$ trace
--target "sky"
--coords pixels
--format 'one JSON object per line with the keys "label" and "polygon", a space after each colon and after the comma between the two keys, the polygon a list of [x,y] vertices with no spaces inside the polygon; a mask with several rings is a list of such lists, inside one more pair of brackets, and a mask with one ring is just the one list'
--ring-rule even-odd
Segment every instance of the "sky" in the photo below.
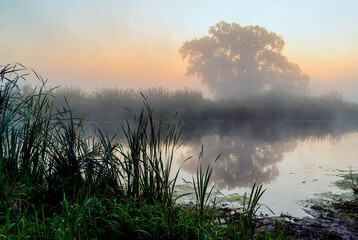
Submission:
{"label": "sky", "polygon": [[17,62],[33,68],[53,85],[78,86],[85,89],[91,89],[115,86],[119,88],[145,88],[153,86],[161,86],[171,89],[190,87],[200,89],[209,97],[208,90],[194,77],[186,77],[187,63],[182,59],[178,51],[183,42],[207,35],[209,27],[221,21],[234,22],[243,26],[250,25],[259,25],[282,36],[285,41],[283,53],[289,60],[298,64],[304,72],[310,76],[310,85],[313,93],[321,93],[336,90],[343,94],[347,100],[358,101],[358,1],[304,0],[249,1],[239,0],[216,1],[208,0],[155,0],[151,1],[89,0],[0,0],[0,65]]}

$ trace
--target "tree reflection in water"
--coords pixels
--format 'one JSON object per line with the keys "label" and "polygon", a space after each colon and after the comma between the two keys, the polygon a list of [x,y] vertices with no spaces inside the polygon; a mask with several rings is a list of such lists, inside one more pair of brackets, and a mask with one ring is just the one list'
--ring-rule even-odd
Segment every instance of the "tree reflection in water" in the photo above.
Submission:
{"label": "tree reflection in water", "polygon": [[[236,187],[251,187],[253,183],[266,184],[276,179],[280,174],[277,164],[283,160],[285,153],[295,150],[299,142],[306,141],[321,141],[328,139],[333,142],[338,142],[344,135],[358,131],[358,123],[340,122],[287,122],[266,121],[248,122],[200,121],[196,122],[185,122],[181,138],[188,153],[178,157],[178,165],[189,156],[194,156],[182,166],[182,170],[191,174],[195,174],[197,167],[197,157],[200,152],[203,143],[204,149],[204,156],[202,160],[204,164],[215,160],[220,153],[222,154],[219,160],[219,164],[215,169],[212,178],[218,189],[232,189]],[[93,125],[105,130],[112,137],[115,133],[119,139],[124,137],[120,127],[120,122],[104,122],[100,123],[91,123],[89,129],[93,129]]]}
{"label": "tree reflection in water", "polygon": [[[184,141],[188,150],[188,155],[197,156],[201,149],[202,143],[204,147],[204,156],[202,160],[205,165],[212,161],[221,153],[218,166],[215,169],[212,179],[218,189],[232,189],[236,187],[251,187],[253,183],[266,184],[276,179],[279,174],[277,164],[284,159],[284,154],[291,151],[295,150],[299,141],[321,141],[328,138],[332,141],[338,141],[344,135],[350,132],[357,131],[357,125],[344,123],[315,123],[311,122],[281,123],[266,122],[254,123],[221,123],[186,123],[185,130],[183,136]],[[195,175],[197,163],[194,159],[185,163],[182,169]]]}

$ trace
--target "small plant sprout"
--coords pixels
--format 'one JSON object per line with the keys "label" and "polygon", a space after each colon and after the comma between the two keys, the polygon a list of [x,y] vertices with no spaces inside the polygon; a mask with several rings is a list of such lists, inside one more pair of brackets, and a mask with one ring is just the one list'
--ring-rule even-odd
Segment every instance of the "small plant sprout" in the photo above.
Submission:
{"label": "small plant sprout", "polygon": [[358,174],[354,174],[352,168],[353,167],[350,167],[349,171],[350,179],[350,183],[349,181],[350,186],[354,193],[354,194],[358,194]]}

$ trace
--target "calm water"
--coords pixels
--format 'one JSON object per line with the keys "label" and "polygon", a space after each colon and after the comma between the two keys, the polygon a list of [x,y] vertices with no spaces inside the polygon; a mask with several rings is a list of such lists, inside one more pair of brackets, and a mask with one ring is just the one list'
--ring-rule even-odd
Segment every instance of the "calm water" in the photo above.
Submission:
{"label": "calm water", "polygon": [[296,216],[304,216],[305,212],[302,208],[302,200],[321,197],[322,193],[342,194],[342,190],[338,189],[333,183],[341,178],[342,170],[346,171],[351,167],[356,170],[358,166],[358,123],[298,122],[237,124],[221,122],[213,123],[186,123],[183,136],[184,146],[177,156],[176,162],[180,164],[187,155],[195,157],[182,165],[182,178],[191,180],[191,176],[196,173],[197,159],[202,143],[204,147],[204,156],[202,160],[204,164],[212,161],[221,153],[218,165],[215,169],[213,176],[215,187],[225,194],[248,192],[254,183],[263,184],[266,190],[261,202],[269,206],[276,214],[287,213]]}
{"label": "calm water", "polygon": [[[185,143],[175,154],[175,169],[182,165],[179,183],[184,179],[189,182],[197,171],[198,157],[203,144],[204,150],[204,156],[202,162],[204,166],[221,154],[214,172],[212,179],[216,189],[227,195],[235,193],[242,194],[250,191],[253,183],[264,184],[266,191],[261,202],[269,206],[276,214],[287,213],[296,216],[306,216],[302,206],[304,200],[318,198],[323,194],[329,192],[333,194],[343,194],[342,190],[334,186],[334,182],[341,179],[342,170],[347,172],[350,166],[356,171],[358,167],[358,123],[338,122],[265,122],[247,123],[217,122],[185,122],[181,140]],[[106,124],[107,128],[114,130],[118,124]],[[194,157],[183,164],[185,159],[190,156]]]}

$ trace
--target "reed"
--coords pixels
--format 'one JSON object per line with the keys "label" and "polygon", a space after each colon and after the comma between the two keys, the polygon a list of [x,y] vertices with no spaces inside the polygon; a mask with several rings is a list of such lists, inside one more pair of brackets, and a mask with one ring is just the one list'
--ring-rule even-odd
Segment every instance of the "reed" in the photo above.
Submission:
{"label": "reed", "polygon": [[[110,136],[100,129],[96,130],[96,136],[88,137],[85,132],[84,119],[78,117],[65,98],[66,107],[54,108],[52,90],[45,87],[46,83],[37,73],[20,65],[5,65],[0,72],[0,238],[5,239],[193,239],[230,239],[249,235],[233,221],[229,221],[225,224],[218,223],[219,215],[215,214],[210,218],[204,218],[206,206],[213,189],[210,185],[210,179],[214,170],[210,164],[205,171],[200,163],[197,174],[193,180],[197,200],[195,213],[183,209],[176,205],[173,194],[180,169],[172,173],[173,158],[176,150],[181,146],[180,137],[182,130],[182,122],[177,120],[175,115],[173,122],[166,124],[154,116],[154,110],[149,106],[148,99],[144,96],[144,106],[139,115],[135,115],[133,123],[128,121],[123,123],[122,128],[125,137],[119,141],[114,136]],[[263,192],[260,187],[250,199],[245,215],[251,222],[257,210],[256,205]],[[39,80],[39,87],[25,93],[19,86],[29,72]],[[255,239],[260,236],[251,231],[250,238]],[[200,159],[203,154],[201,150]]]}
{"label": "reed", "polygon": [[[246,200],[246,194],[244,194],[243,211],[243,222],[244,226],[249,233],[250,234],[254,233],[255,231],[255,224],[254,220],[256,216],[257,211],[260,209],[259,201],[262,196],[266,190],[267,189],[263,190],[262,185],[258,186],[257,187],[255,183],[253,186],[248,200]],[[269,210],[272,212],[270,209]]]}
{"label": "reed", "polygon": [[[128,146],[121,146],[121,154],[125,160],[120,162],[122,170],[121,175],[126,183],[126,190],[127,196],[135,198],[143,198],[150,203],[157,202],[164,203],[168,205],[172,205],[172,199],[174,188],[180,168],[175,174],[172,180],[170,179],[174,153],[177,148],[180,147],[179,139],[182,129],[181,120],[176,124],[168,123],[164,130],[162,120],[156,125],[153,115],[153,110],[148,104],[144,96],[144,108],[138,117],[135,117],[135,123],[134,128],[127,120],[122,127]],[[164,139],[160,139],[164,131],[166,134]]]}
{"label": "reed", "polygon": [[[203,220],[204,215],[204,211],[205,209],[208,205],[209,200],[213,190],[213,185],[210,189],[210,177],[211,179],[213,173],[214,167],[209,163],[205,170],[203,170],[203,168],[201,160],[203,156],[203,147],[202,145],[201,151],[199,155],[199,165],[197,168],[197,173],[195,177],[193,177],[193,182],[196,199],[196,209],[199,216],[199,219]],[[215,159],[214,164],[216,163],[220,156],[220,155]]]}

